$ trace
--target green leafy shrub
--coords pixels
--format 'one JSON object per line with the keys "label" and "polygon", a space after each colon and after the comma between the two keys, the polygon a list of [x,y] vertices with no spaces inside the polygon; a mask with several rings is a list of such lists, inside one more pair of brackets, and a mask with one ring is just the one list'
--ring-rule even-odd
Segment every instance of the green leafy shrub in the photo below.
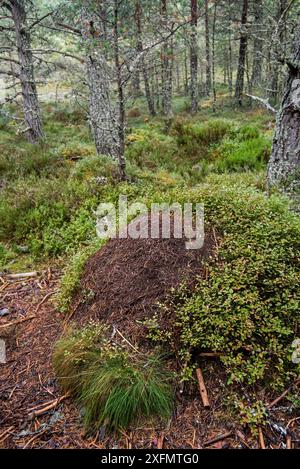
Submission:
{"label": "green leafy shrub", "polygon": [[72,394],[84,409],[84,421],[87,429],[97,430],[102,424],[113,430],[125,428],[142,418],[148,418],[153,416],[164,417],[169,417],[172,409],[172,388],[170,384],[170,374],[165,368],[162,361],[158,356],[141,354],[125,349],[109,339],[108,328],[101,325],[90,325],[80,330],[72,330],[56,344],[53,357],[54,368],[64,390]]}
{"label": "green leafy shrub", "polygon": [[[169,308],[169,315],[176,315],[176,330],[173,339],[182,357],[183,361],[192,364],[191,359],[193,352],[202,351],[222,352],[221,360],[228,374],[229,382],[245,382],[250,384],[260,381],[270,381],[273,386],[281,386],[299,373],[299,365],[292,364],[292,344],[295,338],[299,316],[300,266],[299,262],[300,234],[300,222],[298,217],[289,212],[286,200],[275,196],[268,198],[253,188],[234,182],[234,177],[223,177],[210,176],[207,183],[191,191],[184,193],[177,191],[176,200],[204,203],[206,227],[208,232],[213,226],[220,239],[217,251],[218,256],[217,260],[211,259],[207,266],[207,278],[199,281],[193,294],[180,290],[174,296],[174,300]],[[191,372],[188,368],[186,376]]]}

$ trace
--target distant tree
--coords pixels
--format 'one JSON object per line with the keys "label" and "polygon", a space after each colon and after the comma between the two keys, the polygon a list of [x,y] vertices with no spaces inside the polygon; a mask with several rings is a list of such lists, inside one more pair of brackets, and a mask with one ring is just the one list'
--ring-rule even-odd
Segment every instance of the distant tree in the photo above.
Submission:
{"label": "distant tree", "polygon": [[190,48],[190,58],[191,64],[190,62],[191,78],[191,112],[195,114],[198,110],[198,50],[197,39],[198,11],[197,0],[191,0],[191,25]]}
{"label": "distant tree", "polygon": [[246,63],[246,59],[248,43],[248,30],[247,32],[248,14],[249,0],[243,0],[243,4],[241,21],[240,40],[240,44],[238,66],[236,83],[235,98],[239,105],[242,105],[242,100],[244,89],[244,84]]}
{"label": "distant tree", "polygon": [[3,55],[0,60],[14,65],[9,68],[4,68],[0,70],[0,74],[5,75],[14,79],[14,88],[20,82],[23,105],[25,127],[22,132],[26,134],[28,139],[31,143],[37,143],[43,136],[42,122],[39,105],[35,78],[31,39],[31,32],[33,27],[37,25],[39,21],[35,21],[30,25],[28,20],[26,7],[35,8],[31,2],[24,0],[7,0],[0,3],[0,7],[5,25],[0,26],[0,31],[5,32],[6,36],[0,48]]}
{"label": "distant tree", "polygon": [[282,185],[290,189],[300,188],[300,24],[299,22],[298,32],[295,38],[293,52],[292,56],[286,60],[289,69],[280,111],[278,115],[275,135],[273,143],[273,147],[268,169],[268,181],[270,186],[277,185]]}

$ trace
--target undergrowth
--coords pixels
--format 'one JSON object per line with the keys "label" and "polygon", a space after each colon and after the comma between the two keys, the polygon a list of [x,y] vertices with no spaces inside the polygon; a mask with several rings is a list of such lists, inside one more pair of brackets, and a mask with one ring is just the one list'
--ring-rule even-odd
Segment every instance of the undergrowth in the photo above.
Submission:
{"label": "undergrowth", "polygon": [[87,430],[95,431],[104,426],[111,430],[127,429],[131,425],[138,423],[142,419],[147,419],[155,417],[164,418],[170,417],[172,408],[173,396],[171,381],[172,376],[165,366],[161,357],[154,354],[148,355],[117,344],[117,340],[111,340],[107,326],[91,324],[79,330],[71,329],[56,344],[53,357],[54,368],[63,389],[75,397],[78,403],[83,409],[83,419]]}

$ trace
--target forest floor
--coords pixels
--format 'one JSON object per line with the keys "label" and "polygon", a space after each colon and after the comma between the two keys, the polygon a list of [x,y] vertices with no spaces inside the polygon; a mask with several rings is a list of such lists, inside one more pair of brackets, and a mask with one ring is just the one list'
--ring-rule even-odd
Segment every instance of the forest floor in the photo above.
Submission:
{"label": "forest floor", "polygon": [[[2,178],[0,182],[0,310],[9,310],[0,319],[0,339],[5,341],[8,362],[0,365],[0,448],[213,448],[288,448],[291,444],[300,449],[300,433],[299,404],[292,392],[270,391],[266,384],[257,390],[254,386],[228,385],[228,378],[218,359],[200,358],[210,403],[209,410],[203,407],[195,376],[177,395],[172,417],[167,425],[154,420],[117,434],[106,433],[101,426],[97,435],[85,434],[82,422],[82,411],[61,391],[52,368],[53,346],[66,327],[70,303],[78,274],[75,259],[79,259],[95,240],[95,220],[93,214],[100,200],[117,201],[119,193],[126,194],[133,200],[147,200],[151,197],[168,200],[169,194],[177,188],[179,194],[202,185],[209,178],[209,185],[213,187],[234,183],[242,201],[252,197],[252,189],[258,194],[265,194],[265,167],[269,155],[274,127],[274,118],[260,109],[252,109],[247,112],[236,112],[228,105],[225,97],[220,98],[219,111],[216,115],[209,111],[209,103],[203,103],[203,110],[192,119],[184,110],[186,100],[182,96],[176,102],[178,112],[171,127],[160,117],[150,123],[146,115],[133,116],[129,121],[126,152],[130,184],[115,184],[116,167],[109,159],[96,157],[84,116],[80,110],[49,103],[44,110],[47,142],[35,147],[28,144],[22,136],[16,136],[14,124],[0,121],[1,142],[0,165]],[[244,396],[248,412],[246,424],[236,409],[232,391]],[[249,389],[267,409],[267,418],[252,410]],[[9,274],[37,270],[37,276],[25,278],[11,278]],[[161,284],[157,290],[151,290],[152,300],[159,299]],[[143,274],[139,292],[127,291],[143,297]],[[60,311],[53,299],[60,290]],[[146,259],[141,257],[139,267],[143,270]],[[257,421],[265,422],[260,433]],[[156,266],[151,264],[150,273],[156,272]],[[123,267],[131,268],[124,257]],[[225,205],[227,217],[232,207]],[[173,256],[165,267],[172,267]],[[252,187],[249,195],[243,188]],[[126,304],[130,310],[130,296]],[[129,276],[129,283],[136,281]]]}
{"label": "forest floor", "polygon": [[289,444],[291,434],[294,441],[300,441],[300,434],[296,416],[289,415],[289,403],[283,400],[277,403],[271,411],[271,423],[259,437],[251,434],[246,426],[238,425],[232,416],[224,414],[222,406],[223,394],[221,383],[225,379],[220,368],[205,376],[205,381],[211,405],[210,409],[204,409],[199,395],[195,389],[182,395],[178,401],[172,418],[166,428],[154,423],[146,428],[132,428],[131,432],[112,435],[99,434],[90,436],[83,431],[80,416],[80,412],[67,397],[62,395],[55,378],[51,365],[53,345],[60,335],[65,325],[65,318],[54,307],[51,300],[58,288],[61,273],[57,268],[49,269],[35,277],[13,281],[2,276],[0,289],[11,312],[9,320],[1,318],[0,326],[5,332],[7,348],[7,365],[1,365],[0,396],[1,401],[0,422],[0,447],[5,448],[136,448],[209,448],[213,449],[236,448],[259,448],[264,444],[269,448],[282,448]]}

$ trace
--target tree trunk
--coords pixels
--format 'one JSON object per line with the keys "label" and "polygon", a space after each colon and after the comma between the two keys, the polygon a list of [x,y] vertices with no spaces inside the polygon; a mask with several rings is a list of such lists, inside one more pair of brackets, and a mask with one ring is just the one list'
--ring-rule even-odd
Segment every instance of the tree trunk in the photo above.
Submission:
{"label": "tree trunk", "polygon": [[[162,57],[162,111],[164,116],[170,117],[172,114],[172,91],[173,69],[173,43],[172,38],[164,43],[163,47],[161,51]],[[167,0],[161,0],[161,16],[162,28],[164,32],[168,32]]]}
{"label": "tree trunk", "polygon": [[121,64],[119,52],[119,32],[118,28],[119,16],[119,9],[118,11],[119,0],[114,0],[114,23],[113,27],[114,41],[114,51],[116,72],[117,80],[118,102],[118,143],[117,147],[119,170],[120,180],[126,180],[126,172],[125,149],[125,97],[124,88],[121,71]]}
{"label": "tree trunk", "polygon": [[[148,69],[146,67],[144,57],[141,60],[141,66],[143,77],[145,89],[145,93],[149,111],[150,115],[154,117],[156,114],[153,96],[151,94],[149,79]],[[135,18],[137,34],[137,49],[138,53],[143,50],[142,31],[142,9],[140,0],[136,0],[135,7]]]}
{"label": "tree trunk", "polygon": [[280,51],[284,42],[285,24],[285,12],[288,5],[288,0],[278,0],[278,5],[276,17],[278,25],[277,27],[276,36],[272,39],[273,47],[271,53],[271,59],[270,63],[271,67],[271,89],[269,89],[269,97],[272,104],[274,105],[278,103],[279,93],[279,77],[282,66],[277,57],[281,55]]}
{"label": "tree trunk", "polygon": [[10,2],[12,18],[13,18],[16,38],[16,43],[20,65],[20,70],[19,77],[22,90],[24,114],[26,129],[26,134],[30,143],[37,143],[43,136],[42,124],[38,100],[35,78],[34,73],[33,60],[31,48],[31,40],[29,31],[26,24],[26,12],[24,2],[24,0],[14,0]]}
{"label": "tree trunk", "polygon": [[268,169],[268,180],[269,186],[278,185],[282,185],[284,189],[288,190],[299,189],[300,185],[300,90],[300,24],[299,24],[293,56],[288,62],[289,68],[289,72],[286,83],[280,112],[278,113],[276,131],[273,143],[273,147]]}
{"label": "tree trunk", "polygon": [[107,69],[107,65],[105,57],[97,50],[97,56],[89,55],[86,60],[87,74],[87,80],[89,91],[89,122],[98,155],[107,155],[114,158],[118,157],[117,144],[117,118],[115,108],[112,102],[110,86],[110,75]]}
{"label": "tree trunk", "polygon": [[211,68],[211,61],[210,44],[210,40],[209,21],[209,17],[208,0],[205,0],[205,31],[206,53],[206,93],[207,97],[210,94],[212,85]]}
{"label": "tree trunk", "polygon": [[212,78],[213,98],[213,111],[216,112],[217,97],[216,88],[216,66],[215,59],[216,61],[215,52],[215,46],[216,30],[217,10],[217,2],[215,2],[214,9],[213,25],[212,38]]}
{"label": "tree trunk", "polygon": [[255,25],[254,34],[253,57],[252,74],[251,80],[252,86],[256,86],[260,84],[262,79],[263,47],[262,31],[263,19],[263,7],[262,0],[255,0],[253,5],[254,9],[254,21]]}
{"label": "tree trunk", "polygon": [[247,23],[248,19],[248,12],[249,0],[243,0],[243,6],[241,22],[241,34],[240,43],[239,58],[237,75],[235,96],[236,100],[239,105],[242,105],[242,100],[244,89],[244,80],[245,72],[246,58],[248,43]]}
{"label": "tree trunk", "polygon": [[198,62],[197,31],[198,15],[197,0],[191,0],[191,33],[190,42],[191,40],[190,49],[190,58],[191,80],[191,113],[197,113],[198,109]]}

